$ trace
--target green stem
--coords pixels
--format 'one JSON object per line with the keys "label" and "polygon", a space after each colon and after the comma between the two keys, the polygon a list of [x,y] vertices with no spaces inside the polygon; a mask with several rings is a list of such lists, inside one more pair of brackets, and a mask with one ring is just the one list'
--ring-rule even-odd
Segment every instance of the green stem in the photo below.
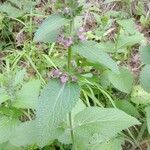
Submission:
{"label": "green stem", "polygon": [[74,133],[73,129],[74,131],[73,127],[72,116],[71,111],[69,114],[69,119],[70,127],[70,131],[72,142],[73,148],[71,149],[76,150],[77,150],[74,137]]}
{"label": "green stem", "polygon": [[72,52],[71,48],[72,47],[68,48],[68,72],[70,72],[71,68],[71,64]]}
{"label": "green stem", "polygon": [[[75,143],[74,135],[73,126],[72,115],[70,111],[69,113],[69,117],[70,131],[72,141],[73,149],[73,150],[77,150]],[[71,68],[71,64],[72,54],[72,50],[70,46],[68,49],[68,63],[67,68],[68,66],[68,71],[70,74]],[[74,23],[73,18],[70,22],[70,35],[72,35],[73,25]]]}

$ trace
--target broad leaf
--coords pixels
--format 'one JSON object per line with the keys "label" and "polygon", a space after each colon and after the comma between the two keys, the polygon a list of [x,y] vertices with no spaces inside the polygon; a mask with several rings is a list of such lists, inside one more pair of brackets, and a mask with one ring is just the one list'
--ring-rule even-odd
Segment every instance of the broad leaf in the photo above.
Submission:
{"label": "broad leaf", "polygon": [[73,51],[84,57],[88,59],[92,62],[97,63],[99,63],[107,67],[116,73],[119,73],[119,70],[117,64],[112,60],[108,54],[103,51],[98,47],[98,43],[97,43],[93,41],[88,41],[81,43],[77,44],[72,47]]}
{"label": "broad leaf", "polygon": [[133,117],[132,117],[120,110],[113,108],[107,108],[89,107],[91,108],[87,108],[81,112],[80,112],[75,116],[74,121],[75,125],[74,126],[74,130],[75,138],[78,149],[83,149],[83,150],[94,145],[95,141],[96,137],[97,138],[99,143],[103,142],[115,136],[116,136],[116,134],[120,132],[124,129],[126,129],[131,126],[137,124],[139,124],[139,121]]}
{"label": "broad leaf", "polygon": [[17,94],[17,99],[13,102],[13,106],[19,108],[35,108],[37,104],[39,93],[41,84],[40,80],[32,80],[30,81],[26,83],[25,82],[21,89]]}
{"label": "broad leaf", "polygon": [[149,135],[150,133],[150,106],[148,106],[145,108],[146,114],[147,124]]}
{"label": "broad leaf", "polygon": [[138,105],[141,104],[142,104],[146,105],[150,103],[150,93],[147,92],[142,89],[141,86],[135,86],[133,89],[132,93],[131,94],[131,101]]}
{"label": "broad leaf", "polygon": [[69,83],[63,84],[59,81],[54,80],[50,80],[50,81],[46,87],[43,90],[39,99],[37,110],[37,123],[38,139],[38,143],[40,146],[44,146],[51,140],[55,139],[55,132],[59,125],[66,117],[66,116],[72,109],[75,105],[78,100],[79,100],[79,96],[80,92],[79,87],[77,83]]}
{"label": "broad leaf", "polygon": [[24,11],[16,8],[17,7],[14,7],[8,3],[5,3],[0,6],[0,11],[3,12],[7,13],[8,16],[13,17],[19,17],[23,15],[24,13]]}
{"label": "broad leaf", "polygon": [[110,140],[102,143],[98,143],[89,150],[122,150],[122,146],[121,146],[124,142],[123,138],[114,138]]}
{"label": "broad leaf", "polygon": [[35,34],[34,41],[39,42],[55,42],[55,41],[57,37],[59,32],[59,28],[64,25],[68,22],[68,20],[64,18],[59,15],[55,14],[52,15],[45,20],[36,32]]}
{"label": "broad leaf", "polygon": [[112,72],[110,72],[108,76],[110,81],[114,86],[115,87],[119,90],[126,93],[130,93],[132,89],[133,83],[133,75],[126,69],[121,69],[120,72],[120,74],[116,74]]}
{"label": "broad leaf", "polygon": [[19,147],[20,146],[27,146],[33,144],[37,143],[36,142],[36,140],[37,132],[35,126],[36,126],[36,122],[34,120],[32,121],[28,121],[24,123],[22,123],[18,126],[15,129],[12,133],[12,135],[10,139],[10,143],[14,145]]}
{"label": "broad leaf", "polygon": [[116,107],[121,110],[132,116],[137,117],[141,116],[140,115],[136,107],[135,108],[133,104],[132,106],[132,103],[127,100],[116,100],[115,103]]}
{"label": "broad leaf", "polygon": [[150,45],[143,47],[140,49],[141,61],[146,64],[150,64]]}
{"label": "broad leaf", "polygon": [[146,65],[142,70],[140,76],[140,82],[142,86],[142,87],[145,91],[150,92],[150,65]]}
{"label": "broad leaf", "polygon": [[0,143],[7,142],[12,135],[12,132],[15,128],[18,123],[18,121],[9,117],[4,116],[0,115]]}
{"label": "broad leaf", "polygon": [[22,150],[22,148],[16,147],[8,142],[6,142],[1,144],[0,145],[0,150]]}
{"label": "broad leaf", "polygon": [[129,36],[127,35],[123,32],[121,32],[119,38],[117,42],[117,48],[118,50],[128,46],[132,46],[136,44],[143,43],[145,42],[145,38],[142,33],[137,32],[133,35]]}
{"label": "broad leaf", "polygon": [[135,34],[137,32],[135,22],[131,19],[125,19],[123,20],[118,20],[117,23],[121,26],[122,26],[123,29],[130,34]]}

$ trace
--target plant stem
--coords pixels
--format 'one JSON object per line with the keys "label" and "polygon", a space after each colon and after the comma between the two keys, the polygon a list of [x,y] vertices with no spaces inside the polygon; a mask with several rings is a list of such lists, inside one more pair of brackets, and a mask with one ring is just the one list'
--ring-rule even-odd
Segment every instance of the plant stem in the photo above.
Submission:
{"label": "plant stem", "polygon": [[72,47],[68,48],[68,72],[70,72],[71,68],[71,62],[72,52],[71,48]]}
{"label": "plant stem", "polygon": [[70,130],[71,138],[72,140],[73,150],[77,150],[74,137],[73,124],[72,120],[72,116],[71,112],[69,112],[69,116]]}
{"label": "plant stem", "polygon": [[[69,113],[69,117],[70,131],[72,141],[73,149],[73,150],[77,150],[75,143],[74,135],[73,126],[72,115],[70,111]],[[70,74],[71,68],[71,64],[72,54],[72,50],[70,46],[68,49],[68,63],[67,68],[68,66],[68,71]],[[70,35],[72,35],[73,26],[74,22],[73,18],[70,22]]]}

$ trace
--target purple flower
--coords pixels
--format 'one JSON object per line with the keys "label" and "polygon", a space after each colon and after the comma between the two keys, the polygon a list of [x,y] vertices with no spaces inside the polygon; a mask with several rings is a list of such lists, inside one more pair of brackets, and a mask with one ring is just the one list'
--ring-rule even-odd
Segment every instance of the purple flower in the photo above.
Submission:
{"label": "purple flower", "polygon": [[71,79],[72,82],[77,82],[77,77],[76,76],[72,76]]}
{"label": "purple flower", "polygon": [[57,42],[62,45],[66,48],[70,47],[73,43],[73,41],[72,37],[65,37],[62,35],[61,35],[57,38]]}
{"label": "purple flower", "polygon": [[73,40],[72,37],[69,37],[65,39],[63,45],[65,46],[63,47],[67,47],[66,48],[71,46],[73,44]]}
{"label": "purple flower", "polygon": [[56,69],[52,71],[52,76],[56,78],[59,78],[62,73],[59,69]]}
{"label": "purple flower", "polygon": [[87,36],[84,34],[80,34],[82,35],[78,35],[78,38],[82,41],[83,41],[87,40]]}
{"label": "purple flower", "polygon": [[80,27],[79,29],[79,33],[81,33],[85,32],[85,28],[84,27]]}
{"label": "purple flower", "polygon": [[68,80],[68,75],[67,74],[63,74],[60,78],[61,83],[63,84],[67,82]]}
{"label": "purple flower", "polygon": [[77,35],[79,39],[79,40],[83,41],[87,40],[87,36],[85,35],[86,31],[84,27],[80,27],[78,31]]}

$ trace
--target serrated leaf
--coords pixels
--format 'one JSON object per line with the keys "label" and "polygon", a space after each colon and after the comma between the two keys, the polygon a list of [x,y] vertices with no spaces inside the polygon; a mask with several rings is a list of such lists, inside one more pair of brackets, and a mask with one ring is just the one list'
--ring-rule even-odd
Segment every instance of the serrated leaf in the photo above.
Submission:
{"label": "serrated leaf", "polygon": [[142,87],[145,91],[150,93],[150,65],[146,65],[142,70],[140,76],[140,82]]}
{"label": "serrated leaf", "polygon": [[136,124],[139,124],[139,121],[135,118],[130,116],[122,111],[119,110],[115,108],[105,108],[93,107],[89,107],[91,108],[87,108],[81,112],[80,112],[75,116],[74,123],[75,121],[74,130],[75,138],[77,145],[78,148],[83,150],[89,148],[87,147],[91,147],[95,142],[95,139],[98,137],[99,144],[101,142],[103,142],[115,136],[116,136],[116,134],[120,132],[124,129],[128,129],[127,128]]}
{"label": "serrated leaf", "polygon": [[123,29],[130,34],[133,34],[137,32],[135,22],[134,23],[133,19],[126,19],[122,20],[118,20],[117,23],[121,26],[122,26]]}
{"label": "serrated leaf", "polygon": [[130,104],[132,103],[126,100],[116,100],[115,103],[116,107],[121,110],[132,116],[137,117],[141,116],[140,115],[136,107],[133,106],[135,105]]}
{"label": "serrated leaf", "polygon": [[55,80],[50,80],[50,81],[46,87],[43,90],[39,99],[37,110],[37,123],[38,139],[38,143],[40,146],[44,146],[51,140],[55,139],[55,132],[57,128],[58,128],[60,123],[72,109],[75,105],[78,100],[79,100],[79,96],[80,92],[79,87],[77,83],[69,83],[63,84],[59,81]]}
{"label": "serrated leaf", "polygon": [[99,44],[93,41],[88,41],[81,43],[77,44],[72,47],[73,51],[86,58],[95,63],[99,63],[107,67],[113,71],[117,73],[119,73],[119,70],[117,64],[112,60],[114,59],[111,59],[109,55],[100,49],[99,49],[98,45]]}
{"label": "serrated leaf", "polygon": [[23,10],[18,9],[12,6],[8,3],[5,3],[0,6],[0,11],[3,12],[7,13],[9,15],[7,16],[14,17],[19,17],[23,15],[24,14]]}
{"label": "serrated leaf", "polygon": [[122,150],[122,145],[124,142],[123,138],[114,138],[110,140],[102,143],[100,143],[92,147],[90,150]]}
{"label": "serrated leaf", "polygon": [[57,37],[59,32],[59,28],[64,25],[68,22],[68,20],[59,15],[55,14],[52,15],[45,20],[36,32],[35,34],[34,41],[37,42],[55,42],[55,41]]}
{"label": "serrated leaf", "polygon": [[111,71],[108,75],[110,81],[114,86],[116,88],[121,91],[126,93],[130,93],[132,89],[133,83],[133,75],[126,69],[121,69],[120,72],[120,74],[116,74],[112,72]]}
{"label": "serrated leaf", "polygon": [[13,106],[19,108],[36,108],[39,94],[41,84],[40,80],[32,80],[28,82],[23,85],[20,91],[17,92],[17,99],[13,102]]}
{"label": "serrated leaf", "polygon": [[150,45],[147,46],[143,47],[140,49],[140,51],[141,61],[146,64],[150,64]]}
{"label": "serrated leaf", "polygon": [[147,106],[145,109],[146,114],[147,126],[149,134],[150,134],[150,106]]}
{"label": "serrated leaf", "polygon": [[132,46],[136,44],[143,43],[145,42],[145,38],[142,33],[137,32],[133,35],[130,36],[125,34],[124,32],[121,32],[119,38],[117,42],[117,48],[118,50],[128,46]]}
{"label": "serrated leaf", "polygon": [[36,123],[33,119],[32,121],[28,121],[20,124],[20,125],[16,127],[12,133],[12,135],[10,139],[10,143],[18,147],[23,146],[29,146],[27,145],[35,144],[36,142],[37,132],[35,126],[36,128]]}
{"label": "serrated leaf", "polygon": [[134,87],[132,92],[131,95],[131,101],[138,105],[140,104],[144,104],[145,105],[150,103],[150,93],[147,92],[142,89],[141,86],[137,85],[139,86],[136,86]]}
{"label": "serrated leaf", "polygon": [[18,123],[18,121],[10,117],[8,117],[0,115],[0,143],[7,142],[11,136],[12,134],[12,132],[15,128]]}

